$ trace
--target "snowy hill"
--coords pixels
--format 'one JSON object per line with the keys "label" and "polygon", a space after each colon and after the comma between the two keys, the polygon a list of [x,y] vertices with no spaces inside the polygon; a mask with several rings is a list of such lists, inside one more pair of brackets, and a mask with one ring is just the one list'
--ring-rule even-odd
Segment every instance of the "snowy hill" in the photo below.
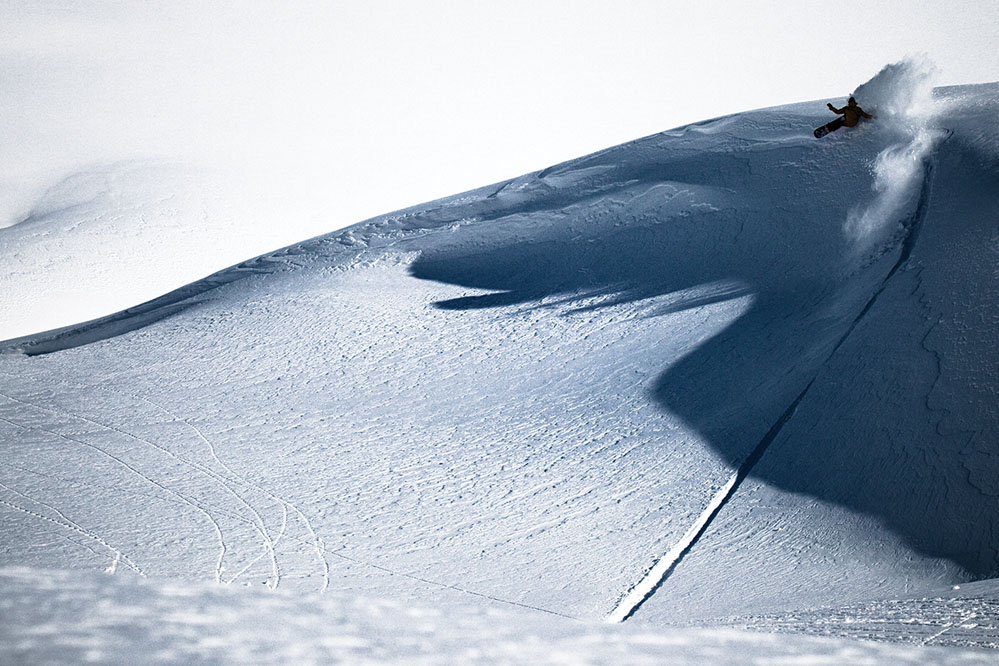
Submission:
{"label": "snowy hill", "polygon": [[[999,355],[995,347],[999,147],[992,131],[999,107],[999,84],[930,91],[917,68],[890,66],[857,93],[879,119],[816,141],[810,131],[830,118],[822,103],[805,103],[740,114],[669,131],[488,187],[395,213],[256,258],[116,315],[0,344],[0,433],[6,445],[0,477],[1,565],[36,570],[108,570],[121,577],[276,588],[320,604],[313,592],[341,599],[381,598],[460,616],[469,605],[526,611],[539,618],[610,619],[648,627],[754,617],[907,598],[968,581],[999,577],[999,430]],[[55,599],[44,579],[13,571],[2,584],[28,601]],[[982,625],[977,645],[999,642],[994,626]],[[90,577],[78,587],[91,604],[99,586]]]}
{"label": "snowy hill", "polygon": [[[0,322],[0,338],[18,337],[113,313],[203,277],[209,273],[283,244],[285,227],[299,228],[309,216],[304,210],[287,211],[287,199],[251,185],[255,178],[246,178],[190,162],[155,159],[131,159],[75,168],[52,182],[39,175],[32,180],[44,188],[10,226],[0,228],[0,250],[5,262],[0,277],[0,309],[6,314]],[[264,233],[246,234],[255,221],[278,219],[291,216],[295,223],[260,225]]]}

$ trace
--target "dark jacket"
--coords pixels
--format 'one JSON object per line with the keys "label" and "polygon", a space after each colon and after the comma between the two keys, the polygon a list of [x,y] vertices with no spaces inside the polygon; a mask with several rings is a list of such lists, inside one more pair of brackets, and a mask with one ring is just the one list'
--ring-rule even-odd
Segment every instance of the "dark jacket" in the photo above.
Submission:
{"label": "dark jacket", "polygon": [[844,115],[843,124],[847,127],[853,127],[857,125],[861,117],[871,119],[875,117],[867,113],[851,98],[845,107],[838,109],[831,104],[827,104],[828,108],[835,113]]}

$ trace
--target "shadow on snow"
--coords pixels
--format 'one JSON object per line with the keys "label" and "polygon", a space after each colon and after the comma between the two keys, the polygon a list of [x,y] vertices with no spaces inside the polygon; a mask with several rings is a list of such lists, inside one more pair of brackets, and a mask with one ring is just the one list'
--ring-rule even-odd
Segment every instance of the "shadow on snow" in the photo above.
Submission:
{"label": "shadow on snow", "polygon": [[[568,308],[569,312],[649,301],[634,310],[638,316],[661,315],[753,293],[753,304],[741,318],[663,371],[650,391],[655,402],[695,427],[734,468],[742,464],[786,409],[814,378],[825,382],[828,404],[812,405],[817,423],[808,425],[826,436],[789,437],[772,448],[750,475],[771,485],[873,515],[925,555],[950,559],[978,578],[999,575],[999,531],[995,530],[995,498],[972,489],[947,488],[968,478],[961,459],[950,451],[905,456],[901,469],[884,469],[898,460],[897,447],[926,448],[930,441],[897,442],[885,434],[910,416],[899,408],[840,413],[835,406],[855,404],[842,393],[862,388],[845,386],[832,368],[844,353],[871,354],[877,350],[838,348],[898,258],[898,250],[861,270],[848,271],[850,248],[843,235],[844,203],[868,197],[871,182],[862,168],[831,183],[797,169],[805,147],[777,146],[768,150],[612,167],[566,186],[580,194],[567,209],[566,192],[537,183],[539,198],[526,208],[516,201],[504,212],[498,204],[484,216],[495,224],[462,228],[447,246],[424,252],[411,268],[413,277],[493,292],[441,301],[436,307],[456,311],[506,306]],[[657,207],[644,196],[658,182],[707,187],[729,204],[671,209],[668,201]],[[693,292],[656,311],[652,298]],[[902,365],[928,362],[909,353]],[[909,369],[914,379],[927,376],[924,368]],[[897,389],[925,390],[902,382]],[[947,440],[946,448],[963,446],[958,440]],[[990,478],[991,488],[999,487],[999,478]],[[919,310],[916,296],[909,309]],[[864,359],[877,367],[879,358]],[[600,189],[601,196],[582,195]]]}

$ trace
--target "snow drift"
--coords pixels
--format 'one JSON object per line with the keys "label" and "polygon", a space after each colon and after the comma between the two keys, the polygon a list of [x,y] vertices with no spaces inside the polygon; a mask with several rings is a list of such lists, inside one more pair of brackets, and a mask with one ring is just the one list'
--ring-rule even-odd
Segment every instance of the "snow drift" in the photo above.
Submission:
{"label": "snow drift", "polygon": [[999,360],[993,342],[999,311],[993,283],[999,163],[989,129],[999,106],[999,85],[935,90],[932,114],[912,105],[925,78],[911,64],[889,67],[861,90],[880,119],[815,141],[809,132],[828,118],[821,101],[762,110],[678,128],[488,187],[394,213],[256,258],[116,315],[6,342],[0,362],[0,435],[8,444],[0,477],[1,563],[32,568],[114,570],[119,575],[380,597],[458,609],[469,602],[516,608],[547,617],[604,618],[645,584],[627,613],[634,621],[661,624],[870,602],[999,575],[999,535],[996,531]]}

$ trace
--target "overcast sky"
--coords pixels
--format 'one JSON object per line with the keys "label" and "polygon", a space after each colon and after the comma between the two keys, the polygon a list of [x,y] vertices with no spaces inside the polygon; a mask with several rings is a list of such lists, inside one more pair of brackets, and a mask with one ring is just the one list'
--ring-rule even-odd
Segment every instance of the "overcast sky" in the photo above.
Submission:
{"label": "overcast sky", "polygon": [[615,144],[684,124],[738,111],[820,98],[842,99],[886,64],[923,51],[939,66],[939,84],[999,81],[999,3],[991,0],[830,2],[722,1],[454,0],[317,2],[230,0],[0,2],[0,192],[6,199],[0,226],[11,223],[31,184],[88,163],[157,155],[177,155],[260,173],[259,182],[294,201],[301,228],[290,225],[289,234],[320,233],[388,211],[512,177]]}

